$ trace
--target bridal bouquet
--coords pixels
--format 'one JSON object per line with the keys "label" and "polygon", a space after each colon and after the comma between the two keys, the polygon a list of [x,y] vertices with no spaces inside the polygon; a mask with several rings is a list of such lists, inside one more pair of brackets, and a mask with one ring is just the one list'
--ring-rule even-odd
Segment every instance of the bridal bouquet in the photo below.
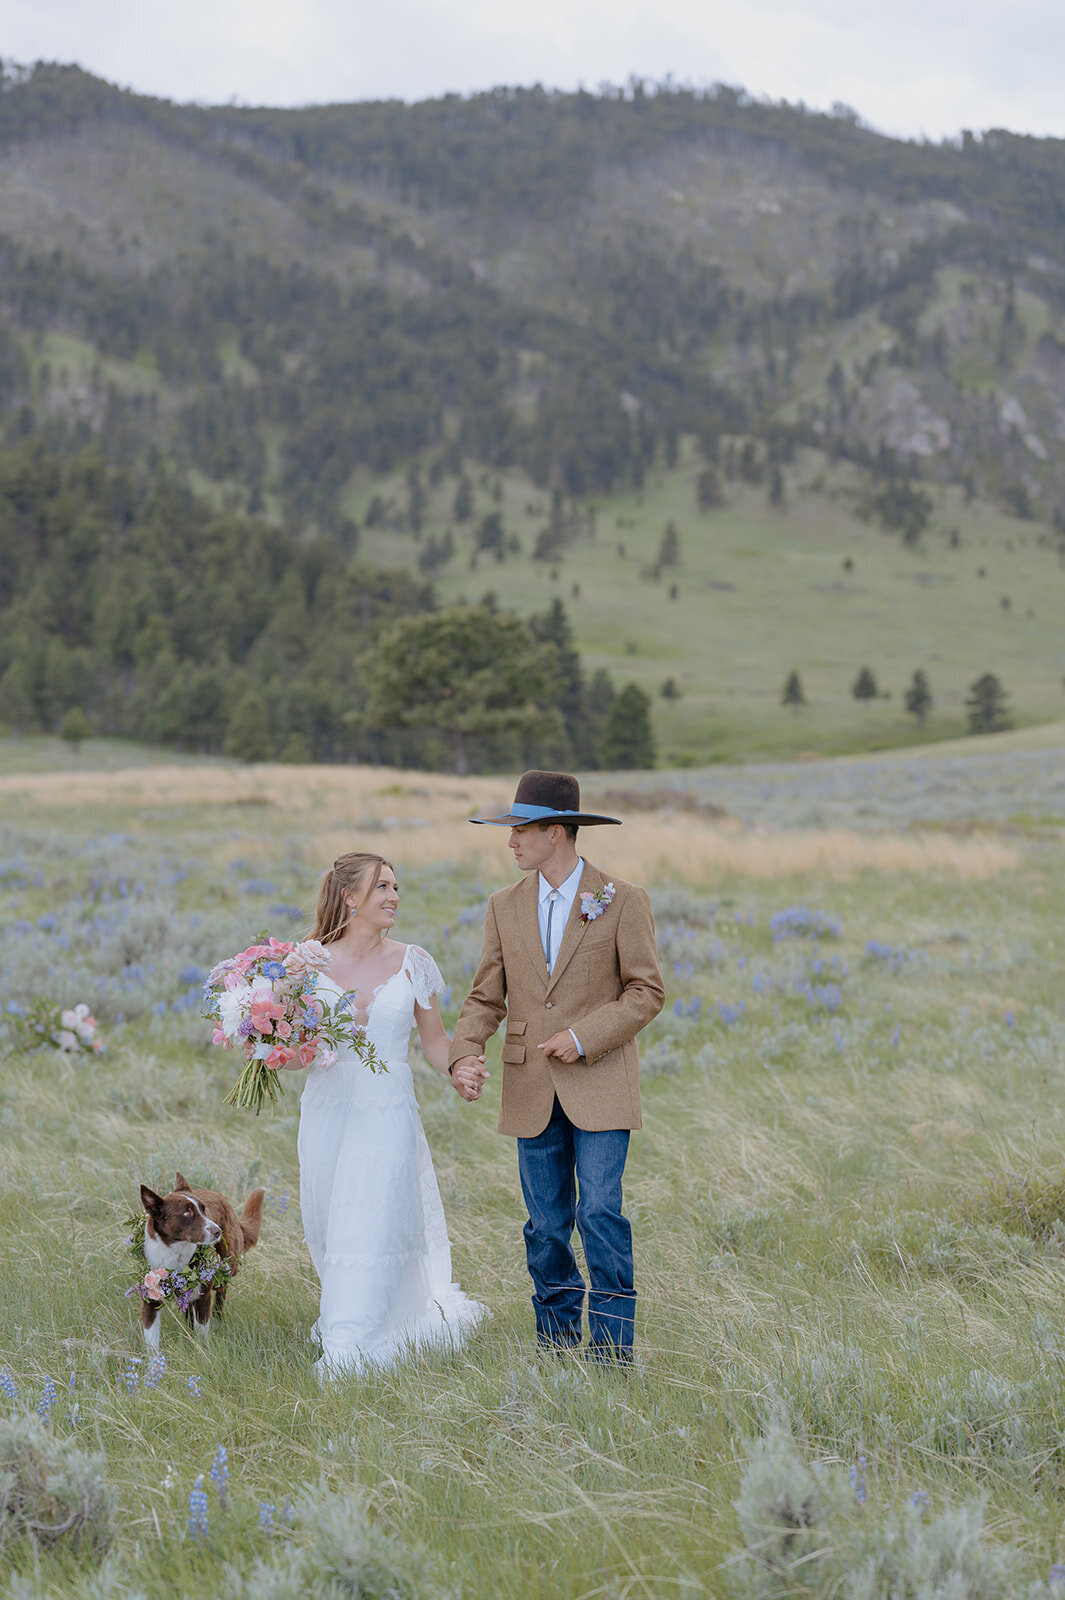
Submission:
{"label": "bridal bouquet", "polygon": [[277,1070],[291,1067],[332,1066],[340,1046],[351,1046],[371,1071],[388,1070],[377,1057],[364,1032],[345,1011],[346,994],[331,1006],[316,994],[317,973],[329,965],[329,953],[319,941],[283,942],[263,934],[247,949],[216,964],[205,981],[205,1017],[214,1023],[213,1043],[226,1048],[241,1047],[246,1062],[224,1103],[259,1110],[282,1097]]}

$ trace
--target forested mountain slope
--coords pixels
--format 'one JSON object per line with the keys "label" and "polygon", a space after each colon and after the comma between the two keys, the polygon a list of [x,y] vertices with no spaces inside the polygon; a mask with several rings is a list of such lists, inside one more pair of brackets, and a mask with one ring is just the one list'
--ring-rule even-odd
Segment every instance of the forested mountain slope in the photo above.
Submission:
{"label": "forested mountain slope", "polygon": [[[61,457],[92,449],[146,496],[162,466],[227,516],[267,520],[297,543],[324,538],[343,565],[372,530],[419,539],[429,491],[461,517],[463,487],[487,472],[547,493],[534,546],[541,560],[557,558],[595,497],[629,491],[697,456],[699,506],[710,512],[731,478],[772,486],[799,449],[848,464],[850,504],[910,541],[920,539],[942,485],[1032,523],[1035,539],[1054,543],[1065,530],[1065,145],[992,131],[940,146],[893,141],[871,131],[843,106],[830,116],[759,102],[726,87],[697,93],[668,84],[587,95],[512,89],[415,105],[388,103],[281,110],[179,106],[118,90],[70,66],[4,70],[0,92],[0,436],[15,450],[28,440]],[[476,547],[503,559],[519,531],[481,504]],[[427,576],[447,572],[458,544],[435,528],[415,556]]]}

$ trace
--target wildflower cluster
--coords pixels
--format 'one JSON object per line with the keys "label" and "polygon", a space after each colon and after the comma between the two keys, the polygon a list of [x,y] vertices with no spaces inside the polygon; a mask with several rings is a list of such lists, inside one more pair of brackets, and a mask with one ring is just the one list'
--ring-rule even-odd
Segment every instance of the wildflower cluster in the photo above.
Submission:
{"label": "wildflower cluster", "polygon": [[167,1364],[165,1356],[157,1354],[150,1359],[143,1380],[144,1389],[156,1388],[167,1371]]}
{"label": "wildflower cluster", "polygon": [[48,1376],[37,1407],[37,1413],[45,1423],[51,1419],[51,1415],[57,1399],[57,1388],[53,1378]]}
{"label": "wildflower cluster", "polygon": [[219,1504],[222,1510],[226,1510],[228,1506],[228,1486],[230,1474],[226,1446],[219,1444],[209,1474],[218,1494]]}
{"label": "wildflower cluster", "polygon": [[9,1007],[7,1020],[10,1036],[20,1048],[27,1050],[48,1046],[67,1054],[85,1053],[98,1054],[104,1050],[104,1043],[97,1035],[97,1023],[87,1004],[79,1003],[74,1008],[63,1008],[59,1003],[40,995],[29,1007],[13,1010]]}
{"label": "wildflower cluster", "polygon": [[225,1048],[241,1046],[246,1063],[225,1103],[259,1110],[280,1098],[277,1070],[332,1066],[340,1046],[351,1046],[371,1071],[387,1070],[379,1061],[363,1030],[353,1022],[348,1009],[352,996],[345,995],[331,1007],[316,994],[317,973],[329,965],[330,954],[318,941],[286,942],[262,934],[254,945],[216,965],[207,976],[204,990],[205,1016],[214,1023],[213,1042]]}
{"label": "wildflower cluster", "polygon": [[774,913],[769,920],[770,932],[774,942],[794,938],[840,938],[842,930],[841,920],[838,915],[809,908],[802,904]]}
{"label": "wildflower cluster", "polygon": [[895,946],[875,938],[866,941],[865,954],[873,960],[884,963],[892,972],[898,972],[904,967],[927,959],[926,952],[902,946]]}
{"label": "wildflower cluster", "polygon": [[189,1532],[194,1540],[207,1540],[209,1529],[209,1510],[208,1499],[204,1485],[204,1479],[202,1473],[196,1479],[189,1495]]}

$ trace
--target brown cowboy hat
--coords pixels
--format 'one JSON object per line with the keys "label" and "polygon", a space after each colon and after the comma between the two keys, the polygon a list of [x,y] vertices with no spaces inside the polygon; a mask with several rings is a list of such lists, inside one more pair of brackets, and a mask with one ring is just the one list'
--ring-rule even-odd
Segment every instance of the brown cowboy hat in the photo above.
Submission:
{"label": "brown cowboy hat", "polygon": [[511,811],[492,818],[469,818],[473,823],[514,827],[541,821],[555,821],[577,825],[620,824],[620,819],[584,812],[580,808],[580,788],[578,779],[569,773],[529,770],[520,777]]}

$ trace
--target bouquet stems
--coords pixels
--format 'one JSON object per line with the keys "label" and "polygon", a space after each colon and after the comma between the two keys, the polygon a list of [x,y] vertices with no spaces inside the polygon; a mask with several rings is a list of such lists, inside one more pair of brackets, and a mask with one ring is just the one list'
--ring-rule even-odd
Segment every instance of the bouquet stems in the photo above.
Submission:
{"label": "bouquet stems", "polygon": [[277,1069],[268,1068],[262,1059],[251,1058],[245,1065],[222,1104],[243,1108],[253,1109],[256,1115],[268,1104],[273,1105],[283,1100],[283,1089],[279,1082]]}

